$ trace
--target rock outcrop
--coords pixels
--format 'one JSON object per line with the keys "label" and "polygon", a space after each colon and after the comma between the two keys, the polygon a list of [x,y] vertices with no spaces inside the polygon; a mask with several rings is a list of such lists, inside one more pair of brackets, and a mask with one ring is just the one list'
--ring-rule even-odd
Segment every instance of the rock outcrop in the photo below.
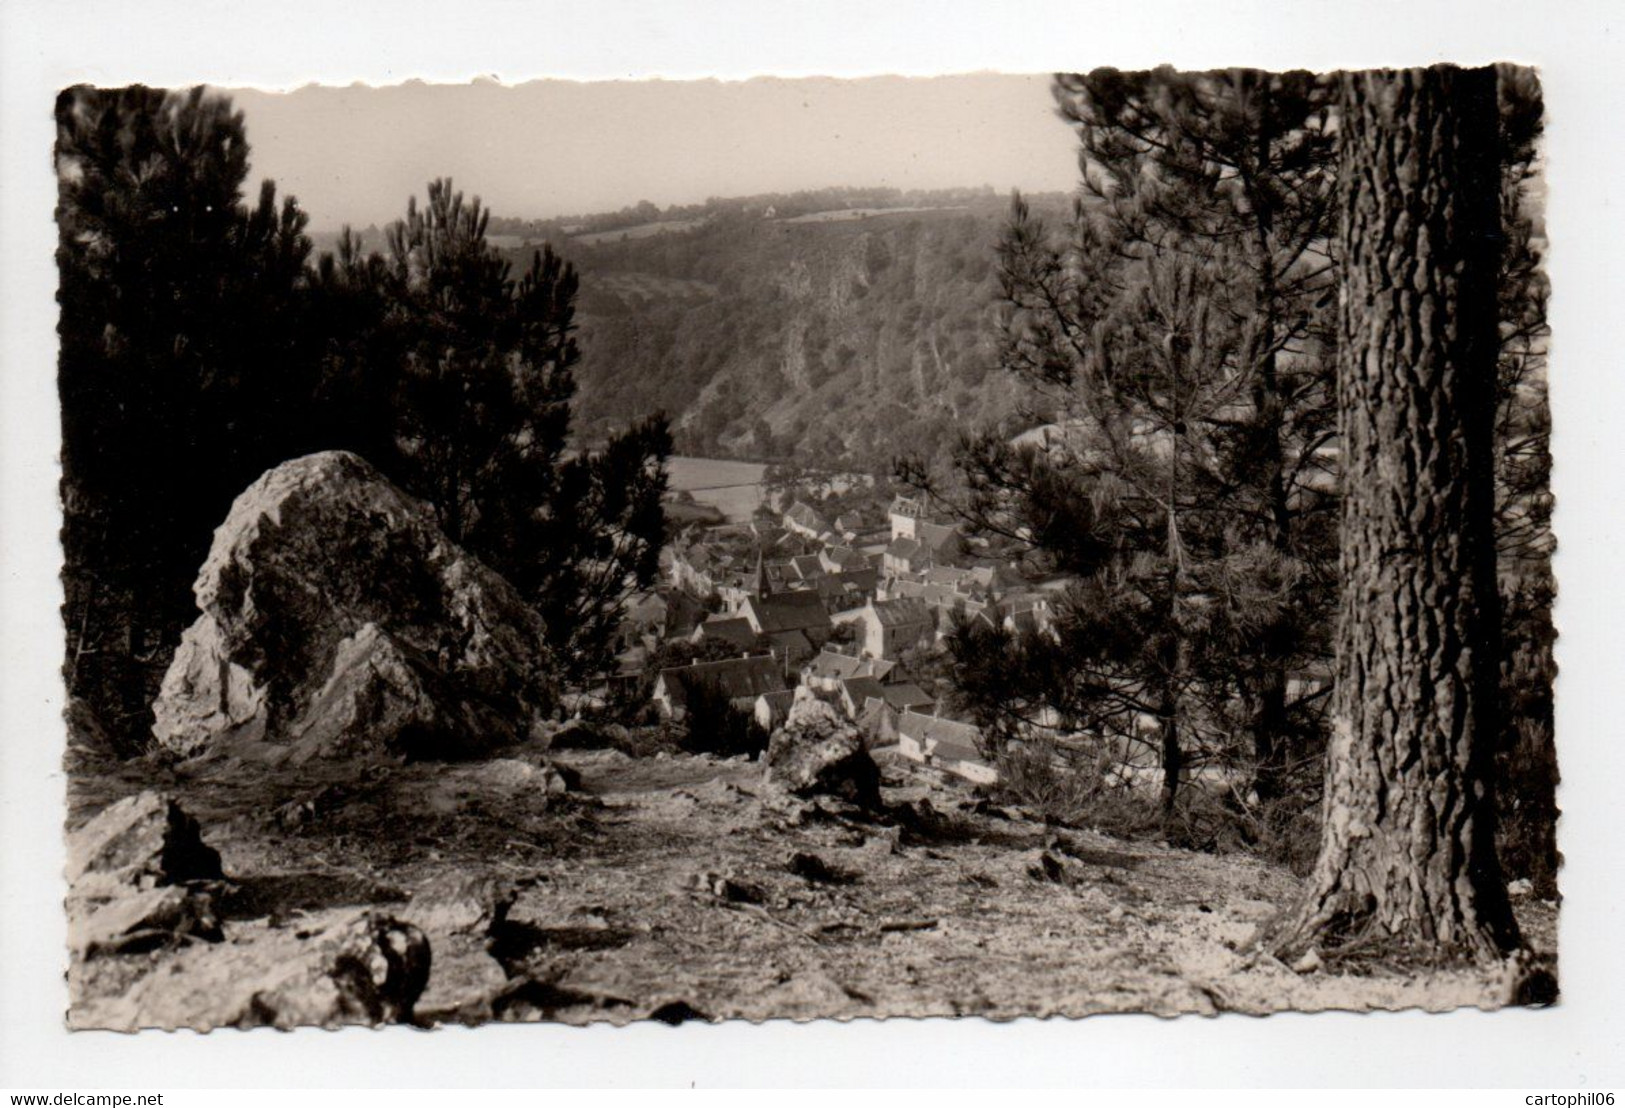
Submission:
{"label": "rock outcrop", "polygon": [[430,944],[419,929],[380,912],[352,912],[256,935],[253,940],[191,946],[180,950],[122,992],[73,1008],[71,1026],[120,1030],[273,1026],[283,1028],[411,1021],[430,974]]}
{"label": "rock outcrop", "polygon": [[202,840],[199,824],[170,797],[149,790],[113,803],[69,837],[67,877],[71,885],[81,886],[90,880],[107,887],[142,889],[223,878],[220,855]]}
{"label": "rock outcrop", "polygon": [[874,811],[880,807],[879,770],[865,748],[862,734],[831,705],[816,698],[805,686],[799,688],[785,723],[772,734],[764,759],[766,780],[797,796],[830,795]]}
{"label": "rock outcrop", "polygon": [[296,459],[269,470],[236,499],[193,586],[201,616],[184,634],[154,706],[156,739],[162,748],[184,758],[227,748],[301,762],[314,758],[388,755],[439,757],[469,756],[532,734],[557,700],[553,666],[540,619],[507,581],[444,536],[429,507],[407,496],[357,455],[330,451]]}
{"label": "rock outcrop", "polygon": [[80,957],[158,947],[189,939],[219,940],[222,932],[214,910],[213,894],[223,879],[220,855],[202,840],[198,823],[167,795],[147,791],[114,803],[69,837],[67,875],[70,885],[68,901],[70,949]]}
{"label": "rock outcrop", "polygon": [[141,890],[130,890],[104,902],[87,898],[70,909],[69,949],[85,958],[107,953],[128,953],[160,947],[190,938],[218,942],[222,937],[221,924],[214,911],[213,898],[208,892],[180,886],[164,886]]}

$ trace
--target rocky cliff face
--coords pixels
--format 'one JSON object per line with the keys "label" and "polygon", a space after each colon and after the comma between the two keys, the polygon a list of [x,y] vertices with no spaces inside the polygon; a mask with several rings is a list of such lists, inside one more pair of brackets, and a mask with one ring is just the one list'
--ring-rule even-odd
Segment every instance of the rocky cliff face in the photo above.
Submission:
{"label": "rocky cliff face", "polygon": [[269,471],[237,498],[193,587],[201,614],[183,637],[154,706],[154,735],[162,748],[183,758],[222,749],[295,761],[362,754],[461,757],[527,736],[556,703],[555,670],[544,642],[541,620],[506,580],[445,538],[428,507],[404,494],[361,458],[341,451],[298,458]]}

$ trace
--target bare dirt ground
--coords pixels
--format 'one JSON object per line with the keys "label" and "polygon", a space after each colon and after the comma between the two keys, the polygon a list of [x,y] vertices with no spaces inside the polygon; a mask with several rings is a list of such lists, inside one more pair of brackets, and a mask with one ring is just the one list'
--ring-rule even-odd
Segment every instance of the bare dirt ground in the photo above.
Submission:
{"label": "bare dirt ground", "polygon": [[[416,1009],[418,1021],[720,1019],[979,1015],[997,1019],[1106,1012],[1195,1013],[1503,1005],[1510,992],[1507,972],[1383,968],[1302,973],[1248,953],[1248,940],[1299,888],[1290,872],[1240,855],[1205,855],[1043,824],[991,805],[963,782],[881,753],[890,817],[868,818],[835,802],[794,800],[764,786],[758,765],[682,755],[641,760],[603,750],[554,752],[545,757],[579,780],[570,794],[547,796],[527,774],[542,752],[489,762],[377,768],[360,781],[353,767],[326,767],[268,781],[237,765],[180,773],[148,763],[80,763],[70,775],[70,826],[78,826],[110,802],[148,787],[168,791],[198,819],[236,888],[220,905],[226,943],[271,946],[322,915],[374,905],[429,932],[433,958],[428,987]],[[183,973],[189,951],[169,948],[76,964],[69,975],[76,1025],[118,1023],[107,1007],[147,973]],[[446,923],[446,889],[455,898],[513,901],[494,929],[470,931]],[[1556,906],[1524,899],[1519,914],[1534,949],[1554,954]]]}

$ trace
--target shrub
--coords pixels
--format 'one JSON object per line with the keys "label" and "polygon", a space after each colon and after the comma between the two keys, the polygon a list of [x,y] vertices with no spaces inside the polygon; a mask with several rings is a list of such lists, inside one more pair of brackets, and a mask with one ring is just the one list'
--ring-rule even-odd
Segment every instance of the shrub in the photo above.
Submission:
{"label": "shrub", "polygon": [[724,757],[746,754],[755,759],[767,749],[769,735],[756,722],[751,714],[734,706],[724,690],[717,686],[701,682],[690,688],[686,703],[685,732],[680,744],[684,751]]}

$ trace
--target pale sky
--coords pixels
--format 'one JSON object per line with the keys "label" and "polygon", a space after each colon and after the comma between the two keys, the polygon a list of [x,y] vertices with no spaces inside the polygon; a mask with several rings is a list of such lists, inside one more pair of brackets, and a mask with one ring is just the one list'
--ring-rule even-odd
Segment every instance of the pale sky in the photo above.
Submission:
{"label": "pale sky", "polygon": [[403,216],[407,199],[435,176],[453,176],[459,189],[482,198],[497,215],[537,218],[612,210],[646,199],[659,206],[733,196],[847,185],[922,188],[992,185],[996,190],[1071,190],[1076,180],[1075,141],[1053,110],[1048,76],[978,75],[932,78],[762,79],[748,81],[536,82],[506,88],[500,84],[309,87],[285,94],[228,88],[245,117],[251,152],[249,195],[266,176],[297,198],[318,231],[386,222]]}

